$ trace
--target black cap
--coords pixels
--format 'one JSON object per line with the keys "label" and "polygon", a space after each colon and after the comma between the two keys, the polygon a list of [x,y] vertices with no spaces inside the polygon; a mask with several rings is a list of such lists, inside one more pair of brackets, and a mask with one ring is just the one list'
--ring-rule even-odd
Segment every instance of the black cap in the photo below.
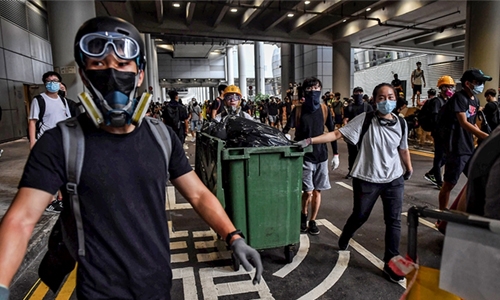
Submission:
{"label": "black cap", "polygon": [[358,92],[364,93],[362,92],[364,92],[363,88],[358,86],[359,87],[355,87],[353,90],[353,93]]}
{"label": "black cap", "polygon": [[471,69],[466,71],[465,71],[460,81],[463,83],[466,81],[468,81],[470,82],[474,80],[481,82],[490,81],[492,80],[492,77],[490,76],[485,75],[480,69]]}

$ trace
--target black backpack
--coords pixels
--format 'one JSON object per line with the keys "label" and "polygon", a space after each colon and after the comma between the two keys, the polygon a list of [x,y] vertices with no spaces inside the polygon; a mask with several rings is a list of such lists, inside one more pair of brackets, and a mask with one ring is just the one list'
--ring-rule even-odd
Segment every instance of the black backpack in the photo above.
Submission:
{"label": "black backpack", "polygon": [[180,105],[176,106],[171,105],[167,105],[162,115],[164,120],[164,123],[169,126],[175,131],[179,130],[181,126],[180,115],[180,109],[184,109]]}
{"label": "black backpack", "polygon": [[419,111],[418,116],[418,123],[424,131],[426,131],[431,132],[435,130],[437,126],[437,122],[433,114],[434,114],[434,108],[436,104],[436,101],[439,101],[441,105],[440,104],[441,108],[444,105],[438,97],[433,97],[435,98],[429,99],[427,100],[421,110]]}
{"label": "black backpack", "polygon": [[[38,94],[40,95],[34,96],[37,100],[39,107],[39,114],[38,119],[35,126],[35,138],[38,138],[41,128],[43,124],[43,119],[45,112],[46,108],[46,104],[44,99],[42,95]],[[63,103],[65,108],[67,107],[67,100],[63,97],[59,96],[59,97]],[[29,139],[29,134],[28,137]]]}

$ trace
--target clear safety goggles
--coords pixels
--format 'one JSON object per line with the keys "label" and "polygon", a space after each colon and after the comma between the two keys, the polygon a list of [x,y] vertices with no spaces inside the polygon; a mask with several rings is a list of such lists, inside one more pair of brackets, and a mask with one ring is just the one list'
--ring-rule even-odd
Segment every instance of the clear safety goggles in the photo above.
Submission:
{"label": "clear safety goggles", "polygon": [[224,95],[224,100],[227,101],[236,102],[241,100],[241,97],[239,95],[235,94],[230,94],[225,96]]}
{"label": "clear safety goggles", "polygon": [[89,57],[101,57],[105,55],[110,44],[113,48],[115,53],[119,58],[128,60],[136,58],[140,53],[140,48],[137,41],[126,35],[114,32],[97,32],[84,35],[80,40],[79,45],[82,52]]}

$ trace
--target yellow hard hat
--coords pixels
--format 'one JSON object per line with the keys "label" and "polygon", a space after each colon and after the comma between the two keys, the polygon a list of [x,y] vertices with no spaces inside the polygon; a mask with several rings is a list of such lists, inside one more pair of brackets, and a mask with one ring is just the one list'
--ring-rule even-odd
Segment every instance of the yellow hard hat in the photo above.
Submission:
{"label": "yellow hard hat", "polygon": [[455,85],[455,83],[452,77],[448,75],[443,75],[445,76],[440,77],[437,82],[437,87],[441,87],[443,85]]}
{"label": "yellow hard hat", "polygon": [[242,96],[242,95],[239,87],[235,85],[228,85],[224,90],[222,96],[224,98],[226,94],[233,94],[231,93],[238,94],[241,98]]}

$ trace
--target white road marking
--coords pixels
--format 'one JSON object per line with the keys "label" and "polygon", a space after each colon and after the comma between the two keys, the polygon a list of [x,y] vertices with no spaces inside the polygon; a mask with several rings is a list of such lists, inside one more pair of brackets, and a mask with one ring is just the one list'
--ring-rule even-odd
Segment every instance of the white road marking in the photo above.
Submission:
{"label": "white road marking", "polygon": [[169,236],[171,239],[174,238],[188,237],[188,232],[187,230],[177,231],[172,231],[172,221],[168,221],[169,232]]}
{"label": "white road marking", "polygon": [[309,238],[307,234],[301,234],[300,237],[300,246],[292,262],[286,265],[274,273],[273,275],[278,277],[283,278],[299,266],[302,261],[303,261],[307,254],[310,246],[310,243]]}
{"label": "white road marking", "polygon": [[183,286],[184,298],[186,300],[197,300],[198,296],[197,289],[192,287],[196,287],[196,284],[194,272],[192,267],[188,267],[184,268],[172,269],[173,279],[182,279]]}
{"label": "white road marking", "polygon": [[335,266],[325,279],[318,285],[313,289],[306,294],[297,299],[300,300],[305,300],[316,299],[320,297],[332,287],[340,278],[344,272],[347,268],[350,257],[350,251],[339,251],[339,256],[335,265]]}
{"label": "white road marking", "polygon": [[187,253],[180,253],[176,254],[171,254],[171,263],[189,262],[189,257]]}
{"label": "white road marking", "polygon": [[343,182],[336,182],[336,184],[341,186],[352,191],[353,189],[351,186]]}
{"label": "white road marking", "polygon": [[[350,239],[349,246],[365,257],[371,263],[381,270],[383,270],[384,262],[370,252],[353,239]],[[329,221],[325,219],[320,219],[322,220],[317,220],[317,223],[322,225],[326,227],[339,237],[342,231],[334,225]],[[404,281],[399,284],[404,288],[406,288],[406,278]],[[343,251],[339,251],[339,253],[341,252]]]}
{"label": "white road marking", "polygon": [[[419,218],[419,221],[421,224],[426,226],[437,231],[438,231],[438,230],[435,225],[435,224],[426,220],[422,218]],[[407,212],[403,212],[402,214],[403,216],[408,217],[408,213]]]}
{"label": "white road marking", "polygon": [[170,249],[173,250],[182,249],[186,249],[187,247],[187,243],[184,241],[178,241],[176,242],[170,242]]}
{"label": "white road marking", "polygon": [[231,259],[231,252],[229,251],[214,251],[216,252],[204,253],[200,253],[196,254],[198,262],[207,262],[211,261],[222,260]]}
{"label": "white road marking", "polygon": [[[199,274],[204,298],[206,300],[217,300],[218,297],[253,292],[257,292],[259,295],[258,299],[267,299],[269,300],[274,299],[263,277],[260,284],[254,285],[251,283],[254,275],[253,271],[249,272],[245,271],[242,267],[238,272],[234,272],[231,267],[218,267],[216,268],[203,268],[199,270]],[[234,282],[215,284],[214,283],[213,279],[219,277],[227,277],[232,276],[243,275],[248,273],[248,279],[240,281]]]}
{"label": "white road marking", "polygon": [[213,230],[209,229],[211,230],[201,231],[193,231],[193,238],[208,237],[214,237],[215,240],[216,238],[216,234]]}
{"label": "white road marking", "polygon": [[166,210],[172,210],[187,209],[191,209],[192,207],[190,203],[181,203],[177,204],[176,202],[175,191],[175,187],[173,186],[167,186],[166,189]]}

